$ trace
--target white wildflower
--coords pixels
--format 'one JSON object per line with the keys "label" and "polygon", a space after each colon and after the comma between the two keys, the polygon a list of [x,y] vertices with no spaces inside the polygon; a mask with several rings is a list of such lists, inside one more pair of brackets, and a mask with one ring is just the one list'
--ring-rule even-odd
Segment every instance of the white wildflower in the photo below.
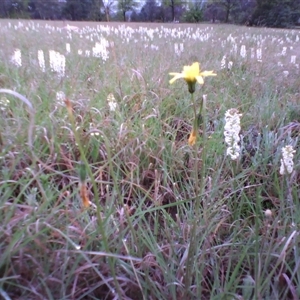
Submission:
{"label": "white wildflower", "polygon": [[289,145],[282,148],[282,156],[280,170],[280,174],[283,175],[287,173],[290,174],[293,172],[293,165],[294,167],[293,159],[295,151],[292,146]]}
{"label": "white wildflower", "polygon": [[65,105],[64,102],[66,98],[66,96],[64,92],[62,91],[58,91],[56,94],[56,100],[59,105]]}
{"label": "white wildflower", "polygon": [[284,77],[288,77],[289,73],[290,72],[286,70],[284,71],[283,72]]}
{"label": "white wildflower", "polygon": [[296,55],[292,55],[291,58],[291,62],[292,64],[296,64]]}
{"label": "white wildflower", "polygon": [[1,111],[5,111],[9,106],[10,102],[6,97],[1,97],[0,102],[0,109]]}
{"label": "white wildflower", "polygon": [[22,62],[21,51],[20,49],[15,49],[14,54],[13,54],[11,59],[12,63],[18,67],[21,67],[22,66]]}
{"label": "white wildflower", "polygon": [[227,70],[231,70],[233,65],[233,61],[229,61],[228,64],[227,68],[229,69]]}
{"label": "white wildflower", "polygon": [[246,58],[247,55],[246,50],[246,46],[244,45],[242,45],[240,50],[240,54],[242,58]]}
{"label": "white wildflower", "polygon": [[232,160],[237,160],[239,158],[240,154],[240,148],[238,144],[234,144],[233,147],[228,147],[226,152],[227,156],[230,156]]}
{"label": "white wildflower", "polygon": [[180,51],[183,52],[184,50],[184,44],[182,42],[180,45]]}
{"label": "white wildflower", "polygon": [[175,54],[179,56],[181,52],[180,51],[179,47],[177,43],[175,43],[174,46],[174,50]]}
{"label": "white wildflower", "polygon": [[38,50],[38,62],[40,67],[43,73],[44,71],[45,73],[45,61],[44,54],[43,50]]}
{"label": "white wildflower", "polygon": [[238,110],[233,108],[226,111],[225,116],[225,121],[224,132],[225,142],[228,146],[226,154],[230,156],[232,160],[235,160],[239,158],[240,154],[240,145],[239,147],[240,138],[239,133],[241,129],[240,122],[240,118],[243,114],[239,114]]}
{"label": "white wildflower", "polygon": [[251,59],[254,59],[255,55],[255,50],[256,49],[252,48],[250,50],[251,56],[250,54]]}
{"label": "white wildflower", "polygon": [[258,62],[262,62],[262,48],[257,48],[256,53],[257,60]]}
{"label": "white wildflower", "polygon": [[89,123],[90,131],[92,131],[90,134],[92,136],[98,136],[101,134],[99,132],[95,131],[92,130],[94,130],[94,126],[93,123],[90,123],[90,125]]}
{"label": "white wildflower", "polygon": [[224,55],[221,61],[221,69],[225,69],[226,65],[226,55]]}
{"label": "white wildflower", "polygon": [[107,96],[107,100],[109,107],[110,111],[114,111],[116,110],[118,105],[117,104],[116,100],[113,94],[111,93]]}
{"label": "white wildflower", "polygon": [[69,43],[66,43],[66,52],[69,53],[71,52],[70,45]]}
{"label": "white wildflower", "polygon": [[49,50],[49,61],[51,70],[58,73],[59,76],[62,77],[65,75],[65,67],[66,63],[65,56],[53,50]]}
{"label": "white wildflower", "polygon": [[94,57],[98,57],[102,58],[103,61],[106,61],[109,57],[109,50],[108,52],[109,43],[106,39],[102,37],[99,42],[96,42],[94,47],[92,49],[92,54]]}

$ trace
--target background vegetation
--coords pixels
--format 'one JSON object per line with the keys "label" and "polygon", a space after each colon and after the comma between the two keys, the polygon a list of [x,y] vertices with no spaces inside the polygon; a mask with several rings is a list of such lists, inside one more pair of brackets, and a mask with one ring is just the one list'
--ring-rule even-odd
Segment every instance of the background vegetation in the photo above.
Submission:
{"label": "background vegetation", "polygon": [[0,2],[0,18],[25,18],[55,20],[108,21],[112,20],[117,21],[160,22],[181,22],[196,23],[204,21],[231,23],[247,25],[289,28],[299,26],[300,22],[300,0],[191,0],[187,1],[181,0],[4,0]]}
{"label": "background vegetation", "polygon": [[[211,25],[136,25],[87,23],[37,22],[1,21],[0,74],[0,89],[10,89],[23,95],[32,103],[33,109],[11,94],[1,93],[0,128],[0,296],[8,299],[300,299],[299,226],[300,222],[299,199],[299,133],[300,127],[299,84],[299,31]],[[205,85],[196,87],[195,100],[198,108],[203,94],[207,94],[206,143],[201,137],[194,148],[186,144],[193,122],[193,107],[184,81],[178,81],[170,86],[168,72],[179,72],[194,61],[199,61],[203,70],[214,70],[218,76],[206,78]],[[237,108],[241,114],[241,159],[237,162],[227,157],[224,139],[224,113],[231,108]],[[281,176],[279,170],[282,146],[291,145],[295,148],[295,170],[291,175]],[[82,186],[86,186],[90,207],[84,207]],[[115,111],[110,109],[108,98],[116,101]]]}

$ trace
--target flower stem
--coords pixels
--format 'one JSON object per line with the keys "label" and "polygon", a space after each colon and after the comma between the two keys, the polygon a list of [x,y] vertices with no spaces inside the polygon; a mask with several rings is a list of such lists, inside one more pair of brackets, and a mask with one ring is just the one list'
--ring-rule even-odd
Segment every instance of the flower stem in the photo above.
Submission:
{"label": "flower stem", "polygon": [[[200,188],[201,186],[200,192],[203,196],[204,195],[205,189],[205,181],[206,162],[205,164],[206,158],[206,144],[207,140],[206,131],[206,95],[203,95],[201,105],[200,111],[202,114],[202,120],[203,118],[202,125],[202,141],[203,145],[202,149],[201,158],[202,163],[201,170],[201,175]],[[206,224],[208,220],[207,217],[207,205],[206,201],[202,201],[203,203],[203,217]]]}
{"label": "flower stem", "polygon": [[[198,148],[197,143],[195,143],[194,146],[194,161],[195,159],[194,168],[194,187],[195,195],[197,198],[198,194],[198,172],[199,168],[198,161],[198,154],[197,156]],[[199,129],[198,125],[197,118],[196,104],[194,98],[194,94],[191,94],[191,100],[193,104],[194,116],[193,131],[197,132],[196,133],[197,138],[199,134]]]}

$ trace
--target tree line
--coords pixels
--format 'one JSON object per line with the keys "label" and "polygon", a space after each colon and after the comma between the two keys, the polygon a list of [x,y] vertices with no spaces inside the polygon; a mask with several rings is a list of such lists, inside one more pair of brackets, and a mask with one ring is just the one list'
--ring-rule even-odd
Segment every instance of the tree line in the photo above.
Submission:
{"label": "tree line", "polygon": [[165,22],[187,22],[196,23],[205,21],[240,24],[245,24],[251,26],[261,26],[291,28],[296,26],[300,26],[300,0],[138,0],[97,0],[0,0],[0,18],[20,18],[54,20],[105,21]]}

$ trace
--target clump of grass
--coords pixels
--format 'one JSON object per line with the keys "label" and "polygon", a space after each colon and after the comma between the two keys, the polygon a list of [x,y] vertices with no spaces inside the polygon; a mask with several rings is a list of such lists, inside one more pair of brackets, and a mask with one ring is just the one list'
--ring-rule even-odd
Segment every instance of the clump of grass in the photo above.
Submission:
{"label": "clump of grass", "polygon": [[[36,23],[28,22],[28,32],[21,26],[17,32],[6,24],[0,30],[7,43],[0,53],[0,87],[16,91],[30,100],[34,109],[34,124],[31,112],[15,97],[16,93],[4,94],[10,105],[1,109],[0,172],[0,275],[0,293],[4,299],[221,299],[295,299],[299,298],[299,213],[296,208],[299,192],[299,122],[296,109],[297,69],[281,51],[275,40],[282,39],[289,45],[288,55],[294,55],[296,33],[270,29],[262,32],[252,28],[205,26],[201,29],[180,25],[181,38],[170,29],[161,27],[152,30],[114,25],[118,31],[102,28],[98,30],[89,23],[78,27],[84,31],[71,34]],[[187,144],[194,118],[192,105],[181,85],[169,87],[167,73],[176,69],[195,61],[202,62],[203,69],[214,69],[218,75],[203,86],[202,92],[207,94],[206,142],[193,149]],[[227,157],[223,134],[225,110],[235,107],[243,114],[241,121],[241,157],[238,164]],[[37,56],[38,49],[49,50],[50,44],[66,56],[66,75],[60,78],[48,68],[44,74],[38,67]],[[279,174],[281,148],[289,144],[296,148],[294,173],[284,177]],[[79,56],[77,50],[90,50],[103,35],[109,42],[109,58],[105,61],[100,58]],[[15,68],[10,61],[10,55],[17,46],[24,54],[21,68]],[[263,54],[261,62],[251,58],[251,47],[261,47],[262,42],[267,49],[268,59]],[[225,53],[233,63],[232,68],[221,69],[221,60]],[[112,93],[117,103],[117,110],[111,111],[106,99]],[[234,52],[235,43],[239,50],[243,42],[248,52],[245,58]],[[60,37],[68,38],[71,45],[71,54],[66,53]],[[174,53],[173,43],[183,43],[184,48],[180,56]],[[55,99],[57,92],[65,94],[68,105]],[[202,54],[189,54],[201,43]],[[194,96],[197,106],[203,96],[196,92]],[[91,203],[84,206],[82,202],[83,193]],[[151,50],[151,43],[164,51]],[[283,69],[289,71],[288,77],[281,76]],[[51,40],[43,33],[51,31]],[[202,190],[194,183],[202,181]],[[199,173],[195,172],[195,164],[199,165]],[[14,38],[22,34],[22,40]]]}

